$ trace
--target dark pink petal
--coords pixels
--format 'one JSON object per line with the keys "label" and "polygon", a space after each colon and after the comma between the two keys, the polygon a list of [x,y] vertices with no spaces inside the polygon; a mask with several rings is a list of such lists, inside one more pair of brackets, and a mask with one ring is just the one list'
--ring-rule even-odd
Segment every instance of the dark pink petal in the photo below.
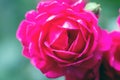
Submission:
{"label": "dark pink petal", "polygon": [[[72,66],[68,66],[66,70],[66,76],[65,74],[66,80],[90,80],[88,79],[93,80],[98,80],[99,78],[99,73],[98,72],[99,68],[98,70],[100,63],[97,63],[101,60],[96,58],[96,60],[94,56],[90,57],[92,58],[89,57],[89,59],[82,63],[79,63],[79,64],[75,66],[76,65]],[[90,66],[85,66],[88,65]]]}
{"label": "dark pink petal", "polygon": [[[82,55],[89,55],[87,54],[89,53],[87,53],[89,48],[92,48],[89,46],[90,42],[90,37],[89,37],[86,43],[84,50],[80,53],[79,54],[76,58],[81,59],[88,57],[86,56],[86,57]],[[90,55],[91,52],[89,52]]]}
{"label": "dark pink petal", "polygon": [[75,40],[77,37],[79,30],[73,29],[69,29],[67,30],[68,40],[69,38],[68,43],[69,43],[68,46],[68,51],[71,45]]}
{"label": "dark pink petal", "polygon": [[[92,63],[96,63],[95,61],[94,62],[92,62],[95,58],[93,58],[93,55],[90,55],[91,56],[85,57],[85,58],[79,60],[79,58],[78,59],[76,58],[76,61],[72,63],[69,63],[69,64],[63,64],[62,66],[73,66],[74,65],[74,66],[78,66],[81,65],[82,68],[83,66],[87,68],[91,67],[91,66],[84,66],[90,64],[92,62]],[[85,65],[83,65],[84,63]],[[93,58],[93,59],[92,58]],[[82,64],[82,65],[81,64]],[[94,65],[94,64],[93,65]]]}
{"label": "dark pink petal", "polygon": [[83,21],[88,27],[89,28],[93,26],[97,26],[98,22],[98,20],[95,15],[96,14],[91,13],[93,12],[87,11],[83,11],[79,14],[76,15],[79,16],[80,20],[84,20]]}
{"label": "dark pink petal", "polygon": [[[26,33],[27,39],[28,40],[30,41],[32,36],[36,31],[35,31],[37,27],[36,28],[36,24],[31,24],[33,25],[28,25],[26,29]],[[38,30],[39,30],[39,29],[38,28]]]}
{"label": "dark pink petal", "polygon": [[21,40],[26,39],[26,29],[29,24],[28,21],[24,20],[20,23],[20,24],[16,34],[16,37],[20,40],[18,41],[23,41]]}
{"label": "dark pink petal", "polygon": [[48,38],[49,36],[48,41],[49,39],[49,44],[50,44],[52,48],[57,49],[66,50],[66,49],[68,46],[68,38],[66,30],[63,30],[59,28],[53,28],[52,30],[51,28]]}
{"label": "dark pink petal", "polygon": [[28,34],[32,31],[30,29],[32,28],[33,31],[33,25],[32,27],[33,23],[25,20],[23,20],[19,26],[19,28],[16,35],[17,37],[22,43],[24,47],[23,50],[23,55],[28,58],[30,58],[31,57],[29,52],[29,48],[27,47],[29,47],[30,37],[32,37]]}
{"label": "dark pink petal", "polygon": [[98,46],[101,51],[105,51],[110,49],[112,42],[112,40],[107,31],[102,30],[100,33],[101,35],[99,42],[100,41],[98,45]]}
{"label": "dark pink petal", "polygon": [[20,24],[16,34],[17,39],[22,42],[23,45],[28,46],[29,40],[27,34],[27,28],[31,25],[33,25],[33,23],[26,20],[23,20]]}
{"label": "dark pink petal", "polygon": [[[43,51],[45,50],[39,49],[37,48],[35,44],[31,44],[29,48],[30,49],[31,57],[32,55],[31,59],[31,63],[39,69],[45,74],[46,73],[53,68],[51,66],[54,66],[53,63],[56,64],[53,60],[49,60],[52,58],[47,57],[45,52]],[[44,48],[44,47],[43,46],[43,48]],[[51,65],[51,64],[52,64],[53,65]]]}
{"label": "dark pink petal", "polygon": [[86,42],[85,42],[81,33],[82,32],[78,32],[78,34],[76,38],[76,40],[74,40],[74,41],[71,45],[69,49],[69,51],[76,52],[77,53],[81,53],[84,49]]}
{"label": "dark pink petal", "polygon": [[24,57],[25,56],[27,58],[31,58],[31,56],[29,52],[29,48],[27,47],[23,47],[23,53],[22,51]]}
{"label": "dark pink petal", "polygon": [[38,68],[39,69],[44,73],[46,72],[46,67],[47,65],[46,60],[42,59],[43,58],[32,57],[31,60],[31,64]]}
{"label": "dark pink petal", "polygon": [[45,58],[43,53],[39,51],[39,50],[35,44],[31,43],[29,47],[30,51],[29,50],[31,57],[31,63],[39,69],[41,69],[42,72],[46,72],[46,67],[44,67],[48,64],[46,62],[46,58]]}
{"label": "dark pink petal", "polygon": [[[62,74],[64,73],[62,68],[59,68],[56,63],[57,62],[55,62],[48,57],[47,56],[44,58],[40,57],[42,58],[33,57],[31,60],[31,63],[39,69],[49,78],[56,78],[64,75]],[[41,54],[43,54],[42,52]]]}
{"label": "dark pink petal", "polygon": [[88,0],[76,0],[76,1],[72,6],[74,10],[79,12],[80,11],[84,8]]}
{"label": "dark pink petal", "polygon": [[31,54],[28,54],[32,57],[41,57],[42,59],[42,57],[40,53],[40,51],[38,45],[37,45],[34,43],[30,43],[29,48],[29,53]]}
{"label": "dark pink petal", "polygon": [[[64,70],[65,69],[56,67],[56,64],[53,64],[49,71],[44,74],[49,78],[57,78],[64,75]],[[50,65],[51,65],[51,64],[50,63]]]}
{"label": "dark pink petal", "polygon": [[48,19],[49,16],[50,15],[45,12],[44,12],[40,14],[35,17],[35,20],[37,24],[41,25],[45,24],[47,19]]}
{"label": "dark pink petal", "polygon": [[[42,71],[48,78],[56,78],[62,76],[63,76],[64,72],[64,68],[60,68],[57,64],[60,59],[58,61],[58,58],[56,58],[55,59],[55,55],[53,59],[52,55],[53,56],[52,52],[49,52],[51,51],[44,46],[41,47],[40,45],[40,51],[38,55],[37,57],[37,55],[30,60],[32,60],[32,64]],[[50,53],[52,56],[49,56]],[[31,49],[33,49],[32,47]],[[35,52],[34,50],[33,52]],[[57,59],[57,61],[55,60]],[[63,62],[65,62],[64,60]]]}
{"label": "dark pink petal", "polygon": [[45,3],[43,2],[44,3],[41,2],[38,4],[37,9],[39,12],[40,13],[47,12],[49,14],[57,14],[61,12],[67,8],[69,6],[67,4],[63,3],[62,4],[56,1],[54,1],[52,2]]}
{"label": "dark pink petal", "polygon": [[[44,51],[46,54],[47,55],[55,60],[56,62],[61,63],[66,63],[64,64],[71,63],[69,61],[62,59],[59,57],[55,55],[57,54],[53,52],[57,50],[52,49],[48,46],[47,45],[45,49],[44,47]],[[59,51],[58,49],[57,51]]]}
{"label": "dark pink petal", "polygon": [[77,54],[73,52],[66,51],[58,50],[53,50],[54,54],[61,59],[66,60],[72,61],[78,54]]}
{"label": "dark pink petal", "polygon": [[114,44],[116,44],[120,43],[119,41],[120,39],[120,32],[118,31],[114,31],[110,33],[111,38],[112,37]]}
{"label": "dark pink petal", "polygon": [[28,12],[25,14],[26,19],[30,21],[34,21],[36,16],[37,16],[37,12],[34,10],[32,10]]}

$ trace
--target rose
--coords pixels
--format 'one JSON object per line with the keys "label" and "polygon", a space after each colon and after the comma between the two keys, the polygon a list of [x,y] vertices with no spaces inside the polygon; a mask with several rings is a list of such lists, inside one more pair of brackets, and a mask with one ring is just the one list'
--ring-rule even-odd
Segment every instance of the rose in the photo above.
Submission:
{"label": "rose", "polygon": [[33,11],[29,11],[26,15],[26,19],[22,21],[17,32],[17,37],[21,42],[23,46],[23,55],[30,59],[32,64],[42,71],[46,76],[50,78],[54,78],[65,75],[66,79],[67,80],[89,80],[87,79],[94,80],[98,80],[98,70],[101,59],[102,54],[101,51],[106,50],[109,48],[109,44],[106,45],[104,41],[108,40],[105,31],[101,31],[97,24],[98,23],[97,19],[93,13],[84,10],[83,7],[77,7],[82,5],[81,4],[81,3],[70,5],[66,3],[61,3],[54,1],[52,2],[47,2],[39,3],[37,7],[37,11],[31,10]]}
{"label": "rose", "polygon": [[112,40],[112,44],[110,49],[104,53],[103,63],[101,67],[101,80],[108,80],[106,79],[113,80],[119,80],[120,78],[120,32],[114,31],[115,32],[111,32],[110,35],[110,36]]}

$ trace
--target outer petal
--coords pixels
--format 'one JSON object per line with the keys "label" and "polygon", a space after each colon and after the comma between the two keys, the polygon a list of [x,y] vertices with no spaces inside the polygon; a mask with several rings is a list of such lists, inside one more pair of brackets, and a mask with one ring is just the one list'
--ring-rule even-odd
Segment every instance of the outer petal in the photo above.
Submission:
{"label": "outer petal", "polygon": [[102,36],[98,38],[100,38],[98,44],[99,42],[98,47],[100,48],[97,48],[101,51],[106,51],[110,49],[112,44],[112,40],[110,36],[107,31],[102,30],[102,32],[101,30],[99,34]]}
{"label": "outer petal", "polygon": [[74,10],[77,11],[79,11],[84,8],[88,0],[78,0],[72,5]]}
{"label": "outer petal", "polygon": [[59,67],[58,62],[50,56],[50,57],[47,55],[51,53],[49,50],[44,48],[45,49],[40,50],[43,51],[41,53],[46,56],[44,56],[45,58],[44,62],[45,61],[46,61],[46,65],[43,67],[44,68],[42,69],[47,71],[43,72],[48,78],[56,78],[64,75],[64,68]]}
{"label": "outer petal", "polygon": [[28,58],[30,58],[29,49],[28,48],[30,40],[29,36],[28,35],[30,31],[27,29],[30,29],[30,26],[34,24],[33,23],[26,20],[23,20],[20,24],[18,29],[17,32],[16,36],[19,41],[21,41],[22,45],[24,46],[23,51],[23,55],[27,57]]}
{"label": "outer petal", "polygon": [[116,44],[120,43],[119,39],[120,41],[120,32],[118,31],[113,31],[115,32],[111,32],[110,35],[112,37],[114,45],[115,44]]}
{"label": "outer petal", "polygon": [[93,57],[92,57],[85,61],[77,64],[76,66],[68,66],[68,68],[66,70],[66,76],[65,74],[66,80],[98,80],[99,78],[98,72],[99,68],[98,70],[100,63],[100,58],[99,60],[96,56],[96,59],[94,55]]}
{"label": "outer petal", "polygon": [[23,20],[20,24],[16,34],[16,36],[18,39],[18,40],[22,42],[23,40],[26,41],[26,31],[27,27],[29,24],[29,22],[25,20]]}
{"label": "outer petal", "polygon": [[36,16],[37,16],[37,12],[34,10],[32,10],[28,12],[25,14],[26,19],[30,21],[34,21]]}
{"label": "outer petal", "polygon": [[29,48],[30,49],[30,53],[32,57],[31,58],[31,63],[39,69],[49,78],[56,78],[63,75],[64,71],[63,73],[64,70],[58,66],[56,61],[50,57],[45,54],[48,54],[49,53],[49,49],[48,51],[45,46],[41,46],[43,47],[39,46],[38,48],[38,43],[35,42],[37,41],[33,42],[32,42]]}
{"label": "outer petal", "polygon": [[47,3],[43,2],[44,3],[41,2],[38,4],[37,9],[39,13],[47,12],[49,14],[57,14],[61,12],[67,8],[68,6],[68,5],[64,3],[65,4],[62,4],[56,1],[52,1],[54,2],[45,2]]}

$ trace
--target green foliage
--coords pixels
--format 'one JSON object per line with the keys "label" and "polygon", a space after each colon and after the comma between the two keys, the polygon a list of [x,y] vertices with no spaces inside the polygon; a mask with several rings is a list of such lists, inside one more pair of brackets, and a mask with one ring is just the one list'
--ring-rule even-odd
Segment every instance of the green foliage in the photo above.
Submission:
{"label": "green foliage", "polygon": [[[21,54],[21,51],[22,49],[20,44],[16,38],[15,33],[16,35],[16,31],[21,20],[24,19],[24,15],[28,10],[35,9],[38,0],[0,0],[0,80],[51,80],[49,79],[48,79],[38,70],[31,65],[28,59],[24,58]],[[94,1],[100,4],[102,8],[100,19],[100,23],[99,21],[101,27],[106,29],[109,30],[116,29],[116,23],[115,23],[117,15],[118,15],[118,9],[120,6],[120,0],[91,0],[92,2]],[[63,77],[62,78],[56,79],[53,80],[64,80]]]}
{"label": "green foliage", "polygon": [[110,31],[114,29],[117,29],[116,19],[119,14],[118,9],[119,11],[120,5],[120,0],[115,0],[117,1],[113,0],[90,0],[91,2],[95,2],[101,5],[102,10],[101,11],[100,16],[99,23],[101,27]]}

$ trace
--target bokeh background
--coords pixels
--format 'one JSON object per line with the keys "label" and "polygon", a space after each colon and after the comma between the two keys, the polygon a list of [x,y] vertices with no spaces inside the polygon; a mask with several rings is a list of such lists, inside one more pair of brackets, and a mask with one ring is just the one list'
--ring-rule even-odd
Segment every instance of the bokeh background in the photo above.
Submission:
{"label": "bokeh background", "polygon": [[[38,0],[0,0],[0,80],[64,80],[64,78],[63,77],[56,79],[47,79],[40,71],[30,64],[29,60],[23,57],[21,53],[22,48],[20,43],[19,42],[16,38],[16,31],[21,20],[24,19],[24,14],[28,11],[32,9],[35,9],[37,4]],[[102,9],[101,13],[100,14],[100,18],[99,23],[101,27],[109,31],[113,30],[114,29],[118,29],[117,26],[116,21],[116,17],[117,17],[119,13],[118,14],[118,10],[120,7],[120,0],[90,0],[90,1],[99,3],[101,5]]]}

